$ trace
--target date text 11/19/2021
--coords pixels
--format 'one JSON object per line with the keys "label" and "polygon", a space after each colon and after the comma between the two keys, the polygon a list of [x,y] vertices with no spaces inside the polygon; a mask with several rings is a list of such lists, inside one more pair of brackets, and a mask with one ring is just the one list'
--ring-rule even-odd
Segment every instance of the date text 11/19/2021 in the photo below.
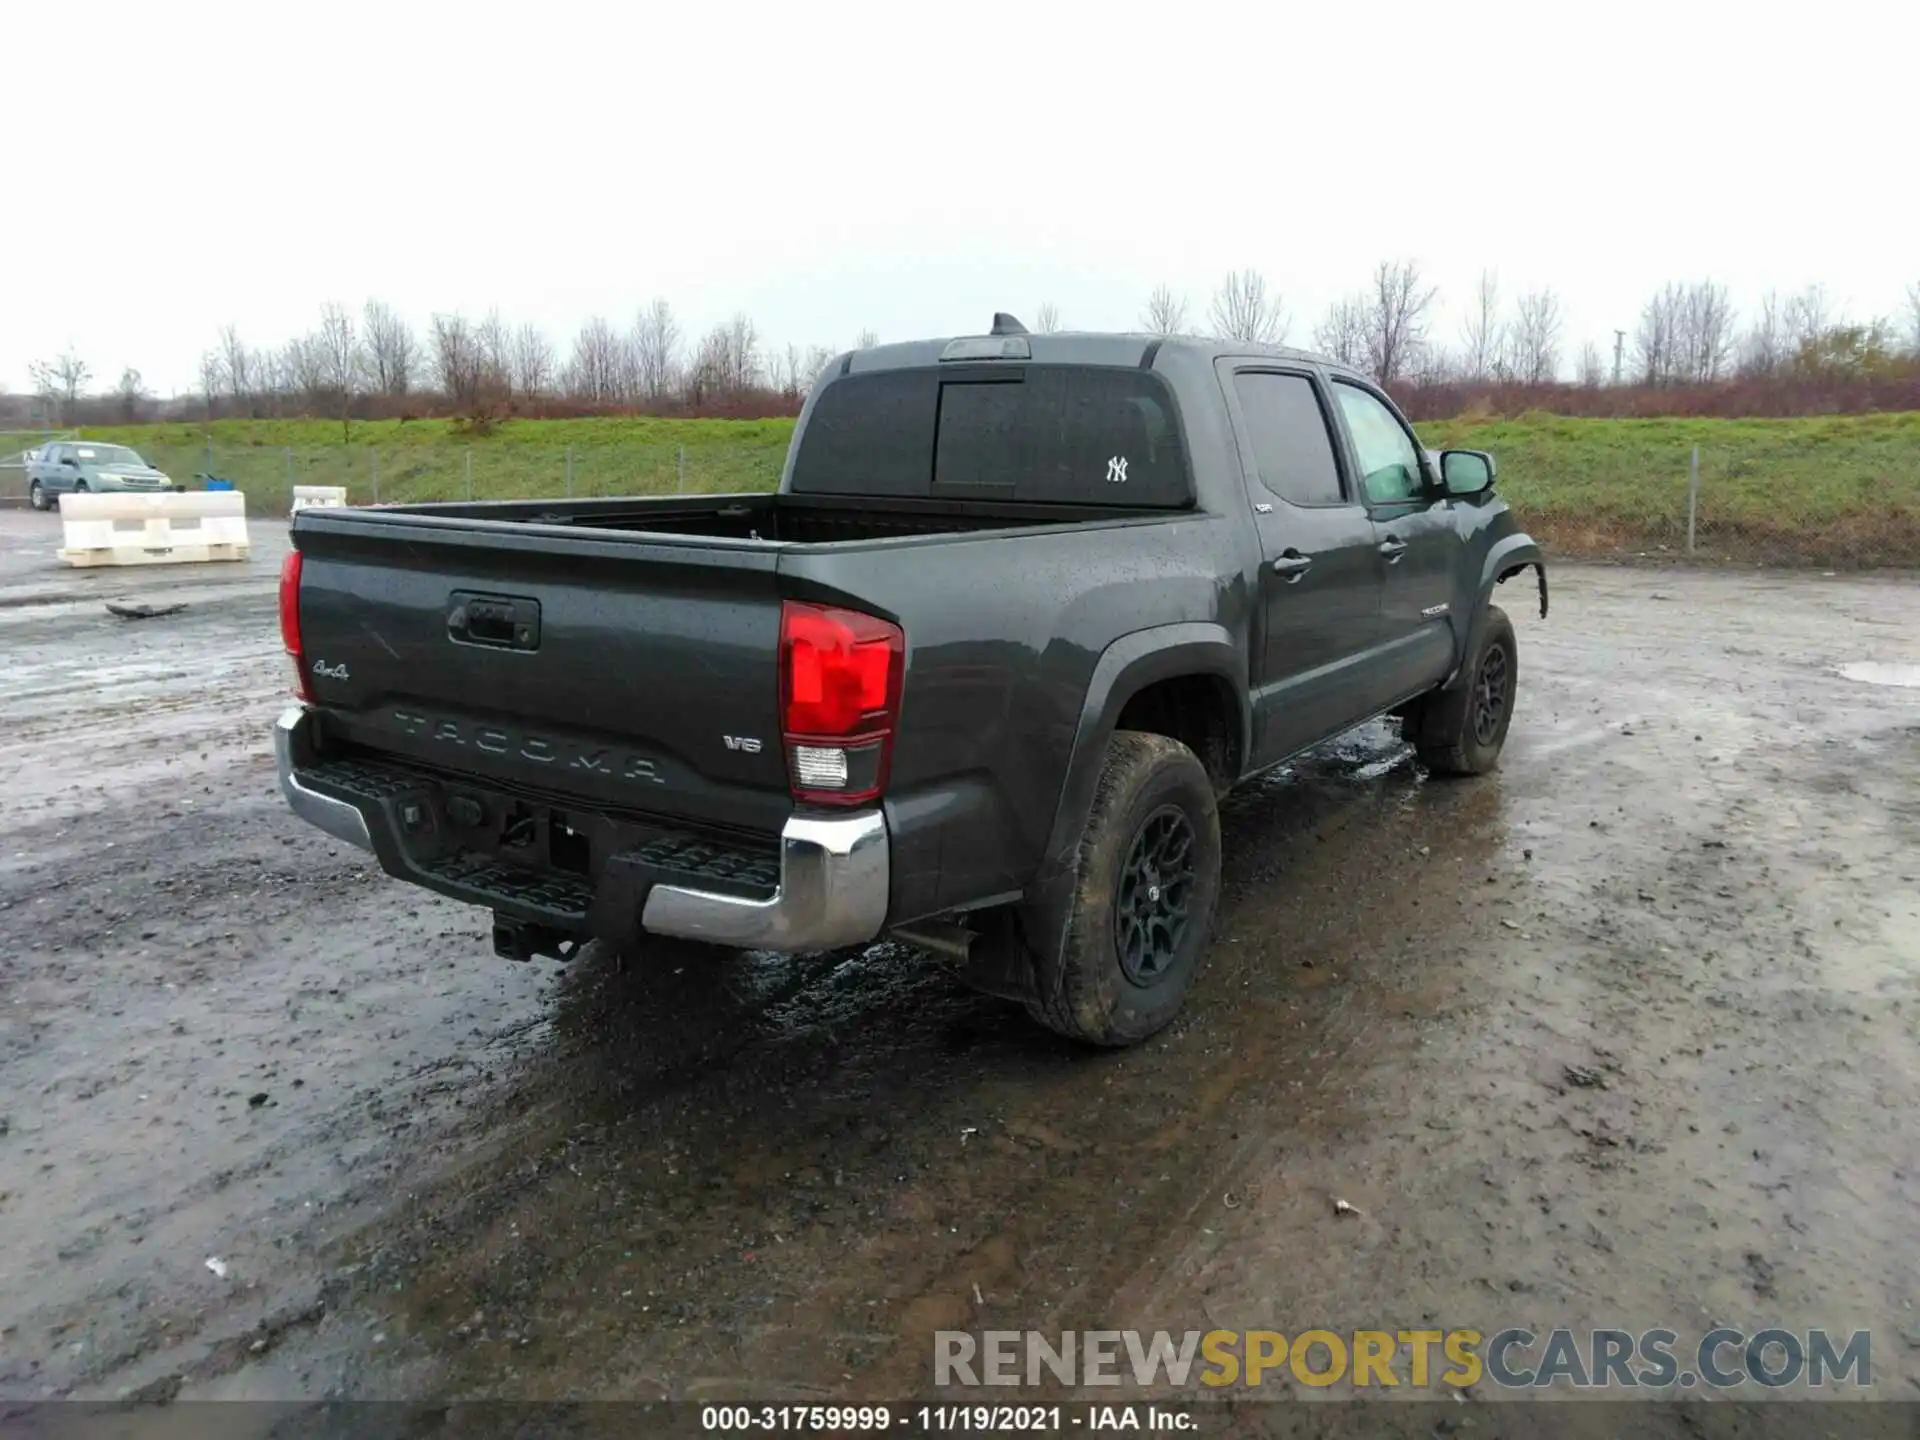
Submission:
{"label": "date text 11/19/2021", "polygon": [[952,1433],[1007,1433],[1060,1434],[1072,1431],[1152,1431],[1166,1433],[1197,1431],[1199,1418],[1189,1411],[1159,1405],[1122,1403],[1071,1407],[961,1404],[888,1406],[724,1405],[702,1407],[701,1430],[720,1433],[787,1432],[935,1434]]}

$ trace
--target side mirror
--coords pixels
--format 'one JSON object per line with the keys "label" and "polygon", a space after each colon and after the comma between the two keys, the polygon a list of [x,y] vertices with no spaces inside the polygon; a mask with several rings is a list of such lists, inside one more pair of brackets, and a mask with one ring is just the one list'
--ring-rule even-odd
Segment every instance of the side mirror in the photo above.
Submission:
{"label": "side mirror", "polygon": [[1440,454],[1440,465],[1443,487],[1450,496],[1466,497],[1479,495],[1491,487],[1495,477],[1496,469],[1493,457],[1487,452],[1467,450],[1446,450]]}

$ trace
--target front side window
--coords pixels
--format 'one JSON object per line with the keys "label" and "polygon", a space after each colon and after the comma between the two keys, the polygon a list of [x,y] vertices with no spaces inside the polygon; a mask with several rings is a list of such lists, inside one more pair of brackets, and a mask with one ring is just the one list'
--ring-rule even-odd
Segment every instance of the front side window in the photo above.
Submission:
{"label": "front side window", "polygon": [[1349,384],[1336,383],[1335,390],[1353,442],[1364,493],[1370,504],[1392,504],[1420,498],[1423,487],[1419,457],[1411,436],[1388,407],[1370,393]]}

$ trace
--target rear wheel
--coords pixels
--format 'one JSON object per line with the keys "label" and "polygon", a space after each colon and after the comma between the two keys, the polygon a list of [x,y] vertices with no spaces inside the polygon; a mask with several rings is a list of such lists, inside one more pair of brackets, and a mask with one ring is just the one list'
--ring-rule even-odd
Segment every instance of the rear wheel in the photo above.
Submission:
{"label": "rear wheel", "polygon": [[1190,749],[1169,737],[1122,730],[1112,737],[1080,847],[1065,937],[1057,959],[1034,957],[1036,993],[1026,1002],[1030,1015],[1057,1033],[1102,1046],[1124,1046],[1143,1040],[1171,1022],[1185,1001],[1207,949],[1220,883],[1221,848],[1217,807],[1211,778]]}
{"label": "rear wheel", "polygon": [[37,479],[30,482],[29,491],[29,501],[31,508],[37,511],[46,511],[49,507],[49,503],[41,483]]}
{"label": "rear wheel", "polygon": [[1415,745],[1420,759],[1437,775],[1482,775],[1496,767],[1510,725],[1517,692],[1517,644],[1511,622],[1499,607],[1489,606],[1467,679],[1458,690],[1437,692],[1425,698],[1404,720],[1404,736]]}

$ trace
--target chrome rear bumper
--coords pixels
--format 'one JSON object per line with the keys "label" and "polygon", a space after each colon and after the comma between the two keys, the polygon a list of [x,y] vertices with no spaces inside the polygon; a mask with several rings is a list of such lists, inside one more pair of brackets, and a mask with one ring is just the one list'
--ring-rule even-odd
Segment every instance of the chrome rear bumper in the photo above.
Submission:
{"label": "chrome rear bumper", "polygon": [[761,902],[669,884],[654,884],[644,905],[641,924],[645,931],[736,947],[794,951],[836,948],[870,941],[878,935],[888,912],[890,875],[887,830],[881,811],[872,810],[828,818],[790,816],[782,829],[780,880],[775,895]]}
{"label": "chrome rear bumper", "polygon": [[[745,949],[796,951],[828,949],[864,943],[878,937],[885,923],[890,897],[889,835],[882,812],[875,808],[842,815],[792,815],[781,832],[779,881],[772,897],[755,899],[662,881],[648,889],[639,921],[643,931]],[[284,711],[274,726],[280,789],[294,813],[336,839],[378,854],[363,808],[303,785],[299,771],[301,760],[311,760],[309,711],[297,706]],[[387,823],[376,806],[373,824]],[[399,879],[415,879],[403,871],[394,871]]]}
{"label": "chrome rear bumper", "polygon": [[301,707],[290,707],[277,718],[274,731],[275,751],[281,791],[295,814],[335,838],[368,851],[375,850],[366,820],[359,808],[345,801],[322,794],[303,785],[299,778],[297,764],[309,720],[307,711]]}

